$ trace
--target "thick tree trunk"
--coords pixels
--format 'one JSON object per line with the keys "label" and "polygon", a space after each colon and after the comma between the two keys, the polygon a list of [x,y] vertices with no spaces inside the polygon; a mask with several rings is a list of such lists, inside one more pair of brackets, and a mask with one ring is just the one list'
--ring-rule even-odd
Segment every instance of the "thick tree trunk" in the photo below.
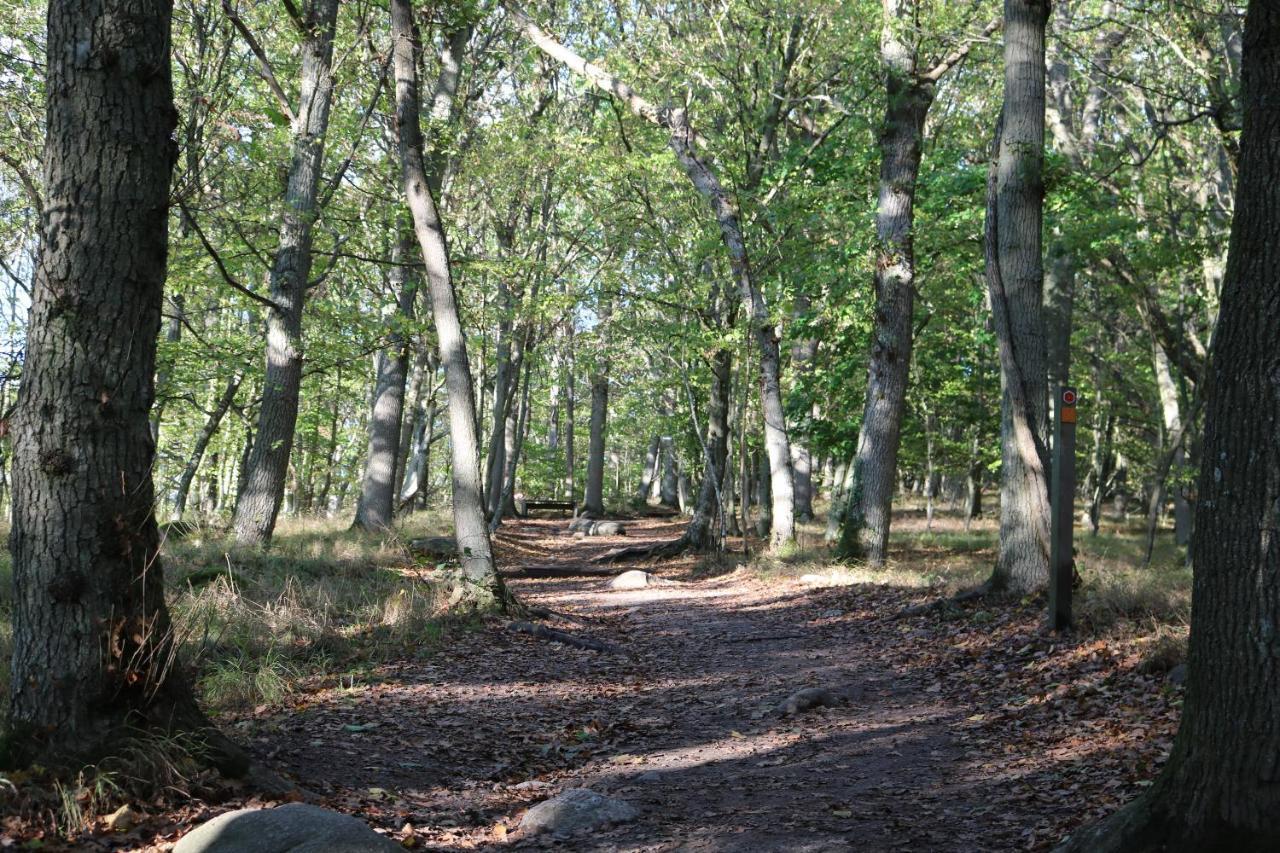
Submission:
{"label": "thick tree trunk", "polygon": [[238,496],[234,522],[235,537],[239,543],[255,545],[270,542],[281,504],[297,420],[302,372],[302,315],[312,267],[313,224],[316,218],[318,192],[334,82],[331,63],[339,0],[313,0],[307,6],[307,34],[301,45],[301,84],[293,133],[293,153],[288,175],[278,242],[270,283],[271,306],[267,311],[267,337],[265,378],[255,443],[248,460],[243,491]]}
{"label": "thick tree trunk", "polygon": [[1197,527],[1192,546],[1194,577],[1187,689],[1181,724],[1168,764],[1144,796],[1103,823],[1075,833],[1062,850],[1096,853],[1149,850],[1195,851],[1280,850],[1280,732],[1280,667],[1274,626],[1280,623],[1280,552],[1275,533],[1280,526],[1280,353],[1274,342],[1280,320],[1280,6],[1254,0],[1246,18],[1242,96],[1245,108],[1241,146],[1239,191],[1207,387],[1203,461],[1199,478]]}
{"label": "thick tree trunk", "polygon": [[1048,580],[1050,513],[1046,435],[1048,427],[1046,349],[1043,318],[1042,222],[1043,218],[1043,157],[1045,118],[1045,28],[1049,9],[1045,0],[1005,0],[1005,96],[995,157],[989,182],[987,224],[987,275],[1000,360],[1002,392],[1001,421],[1002,456],[1000,553],[991,580],[992,588],[1028,591],[1042,587]]}
{"label": "thick tree trunk", "polygon": [[[0,745],[0,766],[38,762],[77,769],[109,754],[130,726],[205,732],[207,725],[176,662],[173,632],[165,602],[151,469],[156,455],[148,417],[154,397],[155,362],[168,250],[169,183],[176,153],[169,50],[171,9],[167,0],[53,0],[48,9],[46,134],[41,248],[34,274],[22,386],[13,419],[13,508],[10,540],[14,583],[9,729]],[[208,732],[204,735],[229,770],[244,770],[243,759]]]}
{"label": "thick tree trunk", "polygon": [[397,294],[396,310],[387,344],[377,357],[377,373],[370,417],[368,452],[353,526],[369,531],[387,530],[392,526],[395,504],[400,437],[409,364],[408,342],[404,326],[413,320],[418,283],[416,275],[406,263],[413,253],[411,232],[404,232],[399,235],[392,259],[396,262],[391,275],[392,290]]}
{"label": "thick tree trunk", "polygon": [[608,375],[601,369],[592,375],[591,386],[591,409],[587,473],[583,507],[585,515],[601,517],[605,514],[603,498],[604,455],[609,386]]}
{"label": "thick tree trunk", "polygon": [[232,376],[208,416],[195,443],[179,481],[175,496],[174,507],[174,516],[180,520],[184,515],[190,489],[205,453],[226,414],[230,409],[244,377],[244,373],[236,372]]}
{"label": "thick tree trunk", "polygon": [[420,123],[417,66],[420,45],[413,19],[412,0],[390,0],[394,71],[396,83],[396,122],[404,188],[422,253],[448,395],[455,536],[463,572],[455,597],[479,608],[506,608],[511,602],[495,566],[482,502],[479,457],[472,379],[451,271],[445,234],[425,171]]}
{"label": "thick tree trunk", "polygon": [[914,15],[916,3],[887,0],[881,41],[887,99],[885,118],[880,137],[881,163],[876,227],[878,251],[874,282],[876,299],[865,404],[853,469],[853,484],[847,497],[838,553],[845,557],[864,560],[875,567],[883,564],[886,557],[901,431],[913,344],[912,318],[915,292],[914,231],[914,201],[920,166],[924,123],[933,100],[933,85],[918,78],[915,47],[907,41],[907,23]]}

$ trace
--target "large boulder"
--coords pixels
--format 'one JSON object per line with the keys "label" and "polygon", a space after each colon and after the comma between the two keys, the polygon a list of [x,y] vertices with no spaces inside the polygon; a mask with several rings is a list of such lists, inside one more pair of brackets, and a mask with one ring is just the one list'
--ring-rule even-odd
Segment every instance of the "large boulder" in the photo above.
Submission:
{"label": "large boulder", "polygon": [[542,802],[528,810],[520,822],[519,829],[529,835],[548,833],[558,836],[568,836],[589,830],[634,820],[639,816],[639,811],[629,803],[602,795],[591,790],[578,788],[566,790],[557,796]]}
{"label": "large boulder", "polygon": [[609,589],[617,591],[636,590],[659,585],[665,585],[669,582],[642,570],[629,570],[613,578],[608,585]]}
{"label": "large boulder", "polygon": [[269,809],[243,809],[223,814],[206,822],[182,838],[173,849],[173,853],[386,853],[403,852],[403,847],[392,839],[377,833],[359,819],[308,804],[292,803]]}

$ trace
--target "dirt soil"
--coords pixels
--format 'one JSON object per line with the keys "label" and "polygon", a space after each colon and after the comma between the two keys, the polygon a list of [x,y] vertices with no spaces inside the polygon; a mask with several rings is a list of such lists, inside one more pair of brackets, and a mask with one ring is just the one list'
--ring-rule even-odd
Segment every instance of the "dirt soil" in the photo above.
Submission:
{"label": "dirt soil", "polygon": [[[902,608],[926,599],[926,592],[881,586],[824,586],[810,578],[761,581],[740,570],[714,578],[694,578],[691,558],[639,566],[672,582],[635,591],[612,591],[601,577],[511,581],[521,599],[564,615],[545,624],[619,645],[622,655],[583,650],[508,631],[502,622],[450,637],[440,652],[381,666],[367,684],[310,693],[287,708],[261,709],[232,728],[265,762],[319,797],[320,804],[358,815],[416,850],[489,850],[538,848],[553,842],[520,836],[518,822],[525,809],[567,788],[585,787],[630,801],[642,811],[636,822],[559,843],[563,850],[817,851],[840,850],[982,851],[1048,849],[1074,826],[1136,795],[1166,755],[1181,696],[1162,676],[1139,673],[1137,652],[1121,644],[1062,640],[1042,630],[1038,602],[979,603],[923,616],[896,618]],[[610,548],[679,536],[681,520],[650,519],[632,523],[629,536],[579,539],[564,535],[565,520],[544,519],[505,524],[497,542],[505,566],[579,566]],[[789,695],[805,687],[825,687],[843,702],[787,717],[776,711]],[[152,849],[165,849],[185,828],[172,825]],[[242,803],[234,802],[192,812],[195,821]]]}

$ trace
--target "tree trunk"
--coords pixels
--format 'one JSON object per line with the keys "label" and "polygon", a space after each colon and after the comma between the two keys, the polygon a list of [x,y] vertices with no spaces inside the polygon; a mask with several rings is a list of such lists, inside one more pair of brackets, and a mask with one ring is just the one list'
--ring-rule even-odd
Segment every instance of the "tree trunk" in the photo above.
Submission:
{"label": "tree trunk", "polygon": [[970,458],[966,480],[966,501],[965,524],[967,532],[973,520],[982,515],[982,489],[984,474],[980,453],[981,444],[975,428],[970,453]]}
{"label": "tree trunk", "polygon": [[1280,524],[1280,349],[1274,345],[1280,314],[1280,160],[1275,147],[1280,135],[1280,6],[1250,2],[1245,29],[1242,95],[1245,111],[1241,141],[1239,190],[1207,386],[1203,461],[1199,477],[1197,530],[1191,547],[1194,576],[1187,688],[1181,725],[1168,763],[1144,796],[1099,825],[1076,832],[1062,850],[1096,853],[1157,849],[1177,851],[1280,850],[1280,728],[1277,724],[1280,690],[1275,625],[1280,624],[1280,553],[1274,534]]}
{"label": "tree trunk", "polygon": [[1046,351],[1043,317],[1043,274],[1042,251],[1043,192],[1042,178],[1045,117],[1045,28],[1049,9],[1045,0],[1005,0],[1005,98],[988,192],[987,233],[987,275],[1001,368],[1001,442],[1002,448],[1000,549],[990,586],[1025,592],[1043,587],[1048,581],[1050,513],[1046,435],[1048,427]]}
{"label": "tree trunk", "polygon": [[645,503],[649,499],[660,461],[661,436],[655,435],[651,440],[646,454],[636,498],[638,502]]}
{"label": "tree trunk", "polygon": [[312,0],[307,7],[307,33],[301,44],[301,85],[293,131],[293,154],[287,180],[278,245],[271,274],[270,291],[271,306],[267,310],[267,337],[265,379],[255,444],[249,458],[243,491],[238,495],[234,523],[235,538],[240,544],[259,545],[270,541],[281,504],[298,413],[302,368],[302,315],[312,267],[313,224],[317,214],[317,198],[333,89],[332,57],[339,0]]}
{"label": "tree trunk", "polygon": [[174,516],[180,520],[184,515],[191,486],[207,448],[232,404],[244,377],[243,372],[235,372],[229,380],[222,394],[209,414],[193,448],[179,480],[174,503]]}
{"label": "tree trunk", "polygon": [[413,21],[412,0],[390,0],[393,45],[393,61],[396,84],[396,122],[404,189],[421,249],[448,394],[455,536],[463,572],[454,597],[480,608],[506,608],[511,602],[495,566],[482,500],[474,398],[465,338],[460,321],[445,235],[424,166],[417,72],[420,41]]}
{"label": "tree trunk", "polygon": [[907,42],[907,24],[915,15],[915,2],[884,0],[885,17],[881,40],[887,99],[885,118],[879,139],[881,163],[876,226],[878,253],[874,282],[876,298],[865,404],[853,469],[853,485],[846,498],[845,515],[838,551],[844,557],[864,560],[873,566],[883,565],[887,549],[902,424],[913,344],[912,319],[915,293],[914,224],[914,201],[919,172],[924,123],[933,100],[933,86],[918,78],[915,46]]}
{"label": "tree trunk", "polygon": [[[806,443],[792,434],[791,455],[794,476],[794,491],[795,515],[798,520],[810,520],[814,517],[813,508],[814,489],[813,480],[813,459]],[[817,338],[809,337],[797,340],[793,343],[791,358],[792,369],[799,383],[814,372],[818,345]],[[802,320],[811,312],[811,301],[807,295],[800,294],[795,297],[792,316]]]}
{"label": "tree trunk", "polygon": [[126,731],[140,727],[201,733],[227,770],[245,770],[244,756],[211,733],[175,660],[173,631],[165,601],[151,473],[156,454],[148,417],[154,398],[155,361],[167,260],[170,179],[177,152],[169,54],[171,7],[165,0],[51,0],[48,13],[44,205],[20,396],[12,418],[13,505],[10,541],[14,583],[9,729],[0,745],[0,765],[15,766],[33,762],[76,769],[110,754]]}
{"label": "tree trunk", "polygon": [[723,535],[726,531],[725,502],[721,493],[721,484],[726,472],[729,436],[729,412],[732,376],[732,354],[729,349],[717,349],[712,358],[712,375],[704,443],[705,469],[696,505],[684,536],[695,550],[706,550],[712,545],[711,526],[718,521]]}
{"label": "tree trunk", "polygon": [[412,254],[412,234],[403,232],[398,235],[393,258],[396,263],[391,274],[392,289],[397,295],[397,304],[386,347],[378,354],[374,395],[370,413],[369,442],[365,468],[353,526],[368,531],[384,531],[392,526],[395,504],[397,477],[396,465],[398,460],[409,360],[408,342],[404,326],[413,321],[418,279],[406,262]]}
{"label": "tree trunk", "polygon": [[604,454],[609,385],[607,374],[602,368],[592,375],[591,388],[591,411],[587,475],[583,508],[586,515],[600,517],[605,514],[603,499]]}
{"label": "tree trunk", "polygon": [[661,472],[659,492],[661,506],[672,508],[678,506],[678,478],[673,436],[663,436],[661,440],[661,451],[660,458]]}
{"label": "tree trunk", "polygon": [[[1169,449],[1172,454],[1171,467],[1175,473],[1181,472],[1185,462],[1185,434],[1177,387],[1174,381],[1168,356],[1158,341],[1154,345],[1154,365],[1165,433],[1171,442],[1176,441]],[[1173,491],[1175,531],[1175,540],[1179,546],[1187,546],[1191,537],[1192,515],[1191,508],[1181,484],[1175,484]],[[1165,470],[1157,483],[1158,491],[1163,495],[1169,470]]]}

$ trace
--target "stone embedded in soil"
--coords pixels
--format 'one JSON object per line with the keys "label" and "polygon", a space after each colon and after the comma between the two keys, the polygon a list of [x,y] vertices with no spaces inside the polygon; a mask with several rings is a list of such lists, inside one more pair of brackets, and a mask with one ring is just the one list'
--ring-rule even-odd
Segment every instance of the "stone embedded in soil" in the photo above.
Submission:
{"label": "stone embedded in soil", "polygon": [[571,521],[568,531],[576,534],[579,533],[585,536],[603,536],[626,535],[625,525],[617,521],[611,521],[597,520],[585,517],[580,517]]}
{"label": "stone embedded in soil", "polygon": [[544,833],[560,836],[571,835],[588,830],[630,821],[639,817],[639,811],[629,803],[602,795],[590,789],[567,789],[557,796],[542,802],[529,809],[521,820],[519,826],[522,832],[529,835]]}
{"label": "stone embedded in soil", "polygon": [[377,833],[360,819],[307,804],[293,803],[270,809],[243,809],[223,814],[206,822],[182,838],[173,849],[173,853],[391,853],[404,850],[402,846],[391,839]]}
{"label": "stone embedded in soil", "polygon": [[665,583],[661,578],[641,570],[629,570],[613,578],[608,585],[611,590],[636,590]]}
{"label": "stone embedded in soil", "polygon": [[794,693],[783,703],[777,709],[782,715],[789,716],[819,707],[834,707],[840,704],[839,698],[828,690],[824,688],[811,687],[803,689]]}
{"label": "stone embedded in soil", "polygon": [[411,540],[408,545],[410,552],[415,555],[419,555],[435,559],[448,559],[457,556],[457,548],[456,541],[453,537],[440,536],[415,539]]}

